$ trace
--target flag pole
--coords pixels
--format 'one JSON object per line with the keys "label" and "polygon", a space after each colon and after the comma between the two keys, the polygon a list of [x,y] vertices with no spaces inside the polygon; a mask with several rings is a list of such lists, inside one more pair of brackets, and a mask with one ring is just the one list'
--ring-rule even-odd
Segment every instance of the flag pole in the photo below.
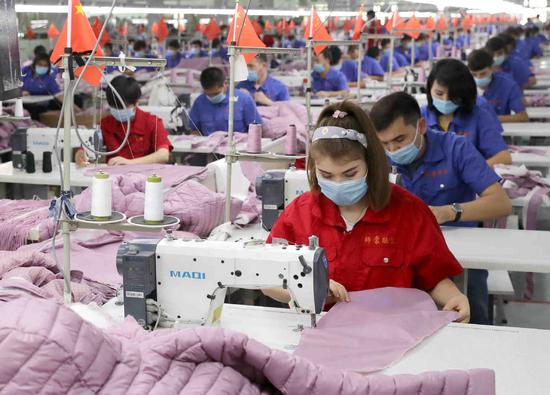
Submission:
{"label": "flag pole", "polygon": [[[70,133],[71,129],[72,112],[73,98],[71,94],[71,83],[70,58],[72,55],[71,41],[72,43],[72,22],[73,0],[68,0],[67,33],[67,42],[63,59],[63,65],[64,71],[63,75],[64,85],[64,110],[63,114],[64,120],[63,164],[63,189],[61,192],[61,202],[60,206],[61,214],[66,219],[65,213],[63,209],[63,197],[69,198],[71,189],[70,182],[71,144],[71,137]],[[64,261],[63,265],[64,285],[64,303],[69,305],[72,301],[72,296],[70,278],[70,227],[68,221],[63,221],[61,225],[63,240],[63,247]],[[53,235],[54,239],[57,236]],[[57,252],[53,251],[54,255]]]}
{"label": "flag pole", "polygon": [[231,37],[231,43],[229,47],[229,97],[228,120],[228,137],[229,153],[226,157],[227,170],[226,179],[226,186],[225,217],[225,222],[231,222],[231,196],[232,174],[232,164],[236,153],[236,149],[233,138],[234,126],[234,104],[235,100],[234,96],[235,92],[235,58],[237,54],[236,48],[237,44],[236,40],[237,20],[239,1],[237,0],[235,7],[235,13],[233,19],[233,37]]}
{"label": "flag pole", "polygon": [[[361,31],[358,38],[358,63],[357,86],[357,96],[358,104],[361,105],[361,91],[362,69],[363,47],[363,43],[361,39]],[[358,15],[357,17],[362,19],[363,15],[363,12],[362,5],[359,10]]]}
{"label": "flag pole", "polygon": [[308,27],[308,39],[306,47],[307,49],[307,71],[306,94],[307,122],[306,135],[306,170],[309,161],[310,141],[312,126],[311,100],[312,88],[311,80],[312,64],[313,38],[313,16],[314,6],[311,7],[309,26]]}

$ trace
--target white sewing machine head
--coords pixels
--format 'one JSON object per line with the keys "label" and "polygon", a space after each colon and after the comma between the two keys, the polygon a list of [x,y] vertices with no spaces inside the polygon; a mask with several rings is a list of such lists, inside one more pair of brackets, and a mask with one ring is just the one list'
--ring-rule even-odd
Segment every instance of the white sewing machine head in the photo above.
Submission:
{"label": "white sewing machine head", "polygon": [[315,321],[315,314],[321,314],[329,288],[328,263],[322,248],[318,247],[316,237],[312,237],[309,246],[292,246],[277,244],[267,244],[256,241],[246,243],[197,240],[180,240],[169,236],[163,239],[138,239],[120,246],[117,256],[117,267],[123,278],[125,315],[132,315],[143,327],[151,327],[156,318],[148,311],[147,304],[154,300],[157,304],[163,326],[187,324],[196,325],[212,324],[220,319],[227,287],[258,289],[278,287],[287,289],[292,297],[291,305],[297,313],[312,315],[312,326]]}

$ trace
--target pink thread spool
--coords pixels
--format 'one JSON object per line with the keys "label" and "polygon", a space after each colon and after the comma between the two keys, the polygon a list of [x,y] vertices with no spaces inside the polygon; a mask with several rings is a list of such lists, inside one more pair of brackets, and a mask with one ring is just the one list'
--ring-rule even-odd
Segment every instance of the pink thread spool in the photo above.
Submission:
{"label": "pink thread spool", "polygon": [[254,123],[249,125],[247,145],[247,152],[252,153],[261,153],[262,125]]}
{"label": "pink thread spool", "polygon": [[285,154],[290,155],[296,155],[297,151],[297,130],[295,125],[289,125],[287,132],[285,143]]}

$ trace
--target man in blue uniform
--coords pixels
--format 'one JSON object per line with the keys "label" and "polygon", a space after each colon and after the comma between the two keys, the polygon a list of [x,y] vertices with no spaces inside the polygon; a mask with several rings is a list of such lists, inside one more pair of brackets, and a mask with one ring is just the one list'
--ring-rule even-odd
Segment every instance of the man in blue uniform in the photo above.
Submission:
{"label": "man in blue uniform", "polygon": [[[204,93],[199,96],[195,101],[190,112],[191,128],[199,132],[205,136],[217,131],[228,131],[229,107],[229,98],[227,93],[228,87],[223,71],[216,67],[208,67],[201,74],[200,80]],[[255,102],[249,94],[236,90],[235,95],[236,99],[234,109],[234,131],[239,132],[247,133],[250,124],[257,123],[263,123],[261,115],[258,113]]]}
{"label": "man in blue uniform", "polygon": [[[486,43],[486,49],[493,57],[495,65],[498,69],[510,74],[520,88],[525,89],[534,86],[536,83],[536,78],[529,68],[528,64],[523,60],[512,54],[507,47],[503,35],[492,38]],[[514,40],[510,36],[509,39]]]}
{"label": "man in blue uniform", "polygon": [[507,74],[501,71],[493,71],[493,57],[486,50],[474,50],[468,58],[468,66],[474,78],[479,90],[483,91],[483,96],[493,108],[498,116],[501,122],[528,122],[529,120],[525,107],[523,93],[515,81]]}
{"label": "man in blue uniform", "polygon": [[324,51],[317,56],[313,66],[312,79],[312,89],[315,95],[322,97],[335,97],[346,96],[349,92],[349,87],[347,83],[345,75],[331,66],[331,62],[332,56],[331,49],[327,47]]}
{"label": "man in blue uniform", "polygon": [[181,48],[180,44],[178,40],[175,39],[168,42],[167,46],[166,55],[167,64],[166,65],[167,68],[174,68],[178,66],[181,61],[184,57],[181,52]]}
{"label": "man in blue uniform", "polygon": [[[492,220],[511,214],[513,206],[499,182],[499,177],[475,148],[467,139],[452,133],[441,133],[430,130],[421,114],[416,99],[404,92],[397,92],[383,98],[373,106],[370,115],[387,155],[401,176],[403,186],[418,196],[429,206],[440,224],[465,227],[477,227],[480,221]],[[468,270],[468,297],[471,307],[471,323],[488,324],[488,307],[487,270]]]}
{"label": "man in blue uniform", "polygon": [[289,95],[288,87],[280,81],[270,76],[268,72],[268,60],[266,54],[260,54],[253,58],[248,67],[248,80],[238,83],[237,88],[247,92],[253,96],[256,104],[270,106],[277,102],[290,100]]}

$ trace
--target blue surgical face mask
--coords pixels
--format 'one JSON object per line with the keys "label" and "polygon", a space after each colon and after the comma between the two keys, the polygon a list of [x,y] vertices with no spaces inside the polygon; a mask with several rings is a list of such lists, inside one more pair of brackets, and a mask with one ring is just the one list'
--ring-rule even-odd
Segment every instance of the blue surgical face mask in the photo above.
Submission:
{"label": "blue surgical face mask", "polygon": [[313,67],[313,71],[319,73],[323,73],[325,70],[324,66],[322,64],[318,63],[315,63]]}
{"label": "blue surgical face mask", "polygon": [[35,68],[36,74],[40,75],[40,76],[48,74],[49,70],[49,67],[43,66],[35,66]]}
{"label": "blue surgical face mask", "polygon": [[340,206],[348,206],[358,203],[367,193],[368,189],[368,185],[365,177],[348,181],[340,182],[336,182],[325,179],[317,175],[319,185],[322,193],[337,205]]}
{"label": "blue surgical face mask", "polygon": [[443,100],[433,97],[432,100],[434,106],[440,113],[444,115],[448,115],[454,113],[459,107],[459,105],[458,105],[453,102],[449,100]]}
{"label": "blue surgical face mask", "polygon": [[333,66],[332,66],[335,70],[340,71],[342,67],[342,64],[341,63]]}
{"label": "blue surgical face mask", "polygon": [[200,53],[200,48],[194,47],[192,47],[190,53],[191,51],[191,54],[195,55],[199,55]]}
{"label": "blue surgical face mask", "polygon": [[258,81],[259,78],[257,72],[254,70],[249,70],[247,80],[250,82],[254,82]]}
{"label": "blue surgical face mask", "polygon": [[474,78],[475,81],[477,86],[482,89],[486,88],[491,83],[492,79],[492,75],[489,76],[484,78]]}
{"label": "blue surgical face mask", "polygon": [[418,158],[422,146],[423,140],[421,140],[421,146],[417,147],[415,143],[419,132],[419,125],[417,125],[415,136],[411,143],[395,151],[391,152],[386,150],[386,154],[394,163],[405,166],[413,163],[416,158]]}
{"label": "blue surgical face mask", "polygon": [[216,95],[211,97],[207,95],[206,96],[209,101],[214,104],[218,104],[224,101],[226,97],[226,95],[224,92],[220,92],[220,93]]}
{"label": "blue surgical face mask", "polygon": [[124,109],[120,109],[112,108],[111,106],[110,110],[111,114],[117,121],[122,122],[126,122],[131,119],[135,116],[135,108],[133,107]]}
{"label": "blue surgical face mask", "polygon": [[384,49],[383,53],[388,56],[392,55],[391,54],[391,48],[386,48],[388,49]]}
{"label": "blue surgical face mask", "polygon": [[412,49],[413,45],[412,42],[408,42],[406,45],[407,50],[408,49]]}
{"label": "blue surgical face mask", "polygon": [[500,66],[504,63],[506,59],[505,55],[501,55],[494,58],[495,65]]}
{"label": "blue surgical face mask", "polygon": [[166,51],[166,55],[170,57],[172,57],[176,56],[178,52],[177,50],[167,49]]}
{"label": "blue surgical face mask", "polygon": [[141,58],[145,57],[145,52],[143,51],[136,51],[135,53],[135,57]]}

